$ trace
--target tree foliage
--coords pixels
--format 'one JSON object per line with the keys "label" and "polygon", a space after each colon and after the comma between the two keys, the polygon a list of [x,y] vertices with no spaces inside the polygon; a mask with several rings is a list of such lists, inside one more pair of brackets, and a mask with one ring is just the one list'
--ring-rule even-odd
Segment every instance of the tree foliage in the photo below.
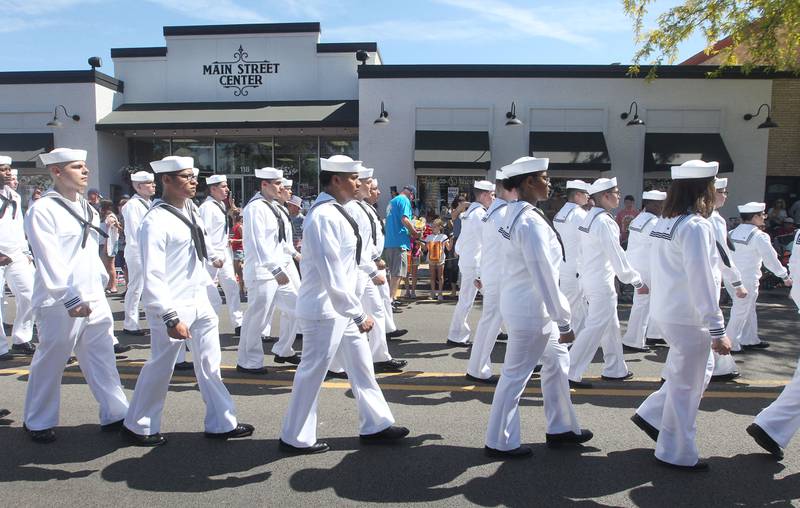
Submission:
{"label": "tree foliage", "polygon": [[[654,0],[622,0],[626,12],[633,20],[638,45],[630,72],[638,75],[640,64],[647,63],[655,65],[675,63],[678,55],[678,46],[698,30],[703,34],[707,43],[705,53],[714,56],[714,60],[719,66],[710,75],[718,74],[724,67],[741,65],[746,73],[756,66],[763,66],[770,70],[784,70],[800,74],[800,0],[685,0],[680,4],[658,15],[655,28],[649,30],[645,28],[645,18]],[[715,45],[725,37],[730,37],[730,45]],[[656,70],[654,66],[650,72],[653,77]]]}

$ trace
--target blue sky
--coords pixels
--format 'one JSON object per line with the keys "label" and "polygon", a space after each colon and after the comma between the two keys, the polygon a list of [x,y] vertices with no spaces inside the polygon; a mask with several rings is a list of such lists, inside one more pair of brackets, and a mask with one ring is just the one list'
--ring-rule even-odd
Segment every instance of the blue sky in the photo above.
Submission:
{"label": "blue sky", "polygon": [[[631,20],[624,15],[621,0],[410,0],[398,1],[326,0],[0,0],[0,71],[25,70],[67,70],[88,68],[87,57],[96,55],[104,59],[103,72],[114,74],[109,52],[112,47],[163,46],[162,25],[177,25],[317,21],[322,24],[322,42],[376,41],[386,64],[466,63],[527,64],[608,64],[614,62],[629,63],[636,49]],[[704,39],[696,36],[681,48],[681,60],[704,48]],[[658,11],[675,4],[678,0],[655,0],[653,10]]]}

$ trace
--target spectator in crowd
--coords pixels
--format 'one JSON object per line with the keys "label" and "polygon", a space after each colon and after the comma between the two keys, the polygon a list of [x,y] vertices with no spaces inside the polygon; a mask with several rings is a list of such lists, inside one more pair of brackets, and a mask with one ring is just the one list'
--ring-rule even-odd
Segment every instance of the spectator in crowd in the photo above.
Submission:
{"label": "spectator in crowd", "polygon": [[98,189],[92,188],[87,191],[87,199],[90,205],[100,212],[100,203],[103,198]]}
{"label": "spectator in crowd", "polygon": [[99,246],[99,255],[108,274],[109,279],[106,289],[106,294],[114,294],[118,292],[115,265],[115,261],[117,252],[120,227],[119,221],[114,212],[114,204],[109,200],[103,200],[99,202],[100,212],[100,228],[108,237],[100,237]]}
{"label": "spectator in crowd", "polygon": [[450,239],[443,232],[443,228],[444,224],[441,218],[437,218],[432,222],[431,232],[423,240],[423,247],[427,255],[429,267],[431,291],[431,299],[443,301],[444,277],[444,269],[446,258],[445,250],[450,248]]}
{"label": "spectator in crowd", "polygon": [[243,277],[243,265],[244,257],[242,236],[243,218],[241,214],[237,213],[234,217],[234,223],[230,243],[233,256],[233,265],[234,269],[240,289],[240,297],[243,301],[246,295]]}
{"label": "spectator in crowd", "polygon": [[452,297],[457,297],[457,290],[459,278],[458,257],[455,251],[456,244],[461,231],[461,214],[465,212],[471,204],[467,199],[466,194],[459,194],[453,201],[451,205],[450,218],[450,235],[451,239],[450,244],[446,251],[451,254],[446,257],[445,268],[445,281],[450,287]]}
{"label": "spectator in crowd", "polygon": [[128,277],[127,265],[125,260],[124,251],[126,243],[124,217],[122,214],[122,208],[127,204],[130,199],[129,194],[123,194],[118,203],[116,208],[120,213],[118,218],[120,227],[119,234],[119,239],[117,245],[117,253],[115,261],[115,266],[122,270],[124,278],[127,285]]}
{"label": "spectator in crowd", "polygon": [[416,289],[418,277],[418,270],[422,253],[422,242],[419,240],[424,236],[425,224],[425,218],[415,218],[412,222],[417,233],[411,239],[411,248],[409,252],[409,270],[405,279],[406,293],[405,298],[416,299]]}
{"label": "spectator in crowd", "polygon": [[409,185],[404,187],[402,191],[390,201],[385,226],[385,244],[384,255],[387,266],[387,271],[390,276],[390,297],[395,300],[400,280],[406,276],[408,271],[408,253],[411,249],[411,240],[412,236],[416,238],[417,233],[412,222],[412,216],[411,200],[416,192],[416,187]]}
{"label": "spectator in crowd", "polygon": [[782,199],[777,199],[774,203],[772,208],[769,208],[767,220],[767,227],[771,229],[782,225],[783,221],[788,217],[788,213],[786,209],[786,202]]}
{"label": "spectator in crowd", "polygon": [[624,199],[624,207],[620,210],[618,212],[616,216],[616,221],[620,229],[620,244],[626,249],[628,236],[628,228],[633,219],[640,213],[635,207],[635,198],[631,195],[626,195]]}
{"label": "spectator in crowd", "polygon": [[795,220],[791,217],[787,217],[783,219],[782,224],[777,228],[775,232],[775,236],[778,237],[788,235],[794,235],[796,228]]}
{"label": "spectator in crowd", "polygon": [[305,216],[302,212],[302,200],[299,196],[293,195],[291,198],[286,204],[290,214],[294,246],[296,250],[300,251],[302,239],[302,229]]}
{"label": "spectator in crowd", "polygon": [[797,199],[792,205],[788,211],[788,215],[794,219],[794,223],[796,224],[800,223],[800,199]]}

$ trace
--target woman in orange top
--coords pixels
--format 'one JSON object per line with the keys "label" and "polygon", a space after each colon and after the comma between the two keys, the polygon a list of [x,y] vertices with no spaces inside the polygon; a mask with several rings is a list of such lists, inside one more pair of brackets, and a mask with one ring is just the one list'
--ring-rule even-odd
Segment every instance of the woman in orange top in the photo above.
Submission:
{"label": "woman in orange top", "polygon": [[431,299],[443,300],[444,274],[444,266],[446,257],[445,253],[445,249],[450,249],[450,240],[446,235],[442,234],[443,222],[439,217],[432,223],[432,233],[423,239],[423,247],[427,254],[430,274],[431,292]]}

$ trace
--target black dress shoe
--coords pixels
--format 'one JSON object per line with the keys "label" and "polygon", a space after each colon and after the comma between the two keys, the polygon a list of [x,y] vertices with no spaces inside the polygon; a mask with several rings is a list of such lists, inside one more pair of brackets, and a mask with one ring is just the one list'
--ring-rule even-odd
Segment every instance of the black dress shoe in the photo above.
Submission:
{"label": "black dress shoe", "polygon": [[409,331],[405,329],[397,329],[393,331],[386,333],[386,338],[388,339],[392,339],[400,337],[406,335]]}
{"label": "black dress shoe", "polygon": [[266,368],[262,366],[258,368],[246,368],[241,366],[237,364],[236,369],[237,372],[256,375],[266,375],[268,372]]}
{"label": "black dress shoe", "polygon": [[499,376],[493,375],[488,378],[481,378],[467,374],[465,375],[465,379],[472,382],[480,383],[490,385],[496,385],[499,380]]}
{"label": "black dress shoe", "polygon": [[147,333],[143,330],[133,330],[123,329],[122,332],[127,335],[136,336],[143,336]]}
{"label": "black dress shoe", "polygon": [[537,364],[534,368],[533,373],[540,373],[542,369],[542,365],[541,364]]}
{"label": "black dress shoe", "polygon": [[782,460],[784,458],[784,454],[780,446],[760,426],[754,423],[747,427],[746,431],[755,441],[761,447],[772,455],[778,460]]}
{"label": "black dress shoe", "polygon": [[740,372],[732,372],[730,373],[716,375],[712,375],[710,379],[711,382],[720,382],[731,381],[740,377]]}
{"label": "black dress shoe", "polygon": [[593,438],[593,433],[587,429],[581,429],[580,435],[571,431],[557,434],[546,434],[546,443],[549,448],[558,448],[564,445],[569,445],[573,444],[575,445],[585,443]]}
{"label": "black dress shoe", "polygon": [[770,347],[770,343],[766,341],[762,341],[758,343],[750,345],[742,345],[742,348],[746,350],[751,350],[766,349]]}
{"label": "black dress shoe", "polygon": [[262,335],[261,337],[262,343],[272,342],[276,342],[278,339],[277,337]]}
{"label": "black dress shoe", "polygon": [[407,365],[407,361],[395,359],[390,360],[381,362],[374,362],[374,372],[378,373],[397,372],[402,372],[402,369]]}
{"label": "black dress shoe", "polygon": [[336,372],[328,370],[326,374],[325,379],[331,379],[329,378],[340,379],[348,379],[347,373],[343,371],[344,372]]}
{"label": "black dress shoe", "polygon": [[76,364],[78,360],[77,359],[75,356],[70,356],[67,360],[67,365],[71,365]]}
{"label": "black dress shoe", "polygon": [[295,365],[299,364],[301,360],[301,353],[295,353],[294,355],[285,357],[276,355],[274,357],[274,361],[277,363],[287,363]]}
{"label": "black dress shoe", "polygon": [[254,431],[254,425],[243,423],[239,423],[235,428],[230,431],[222,433],[214,433],[204,432],[205,438],[223,440],[247,437],[252,435]]}
{"label": "black dress shoe", "polygon": [[645,344],[649,346],[660,345],[667,345],[666,341],[664,339],[656,338],[646,338],[645,343]]}
{"label": "black dress shoe", "polygon": [[234,328],[234,331],[233,335],[237,337],[240,337],[241,335],[241,326],[238,326]]}
{"label": "black dress shoe", "polygon": [[660,465],[673,469],[689,472],[707,472],[711,469],[708,463],[699,461],[695,464],[690,466],[678,465],[667,462],[661,460],[656,457],[656,462]]}
{"label": "black dress shoe", "polygon": [[643,418],[637,413],[634,413],[634,415],[630,419],[633,423],[649,436],[652,440],[657,442],[659,435],[659,430],[657,429]]}
{"label": "black dress shoe", "polygon": [[297,333],[295,337],[296,342],[298,340],[302,341],[303,339],[303,334],[301,333]]}
{"label": "black dress shoe", "polygon": [[11,351],[16,354],[21,355],[32,356],[36,350],[36,346],[31,342],[27,342],[20,344],[13,344],[11,347]]}
{"label": "black dress shoe", "polygon": [[397,426],[391,426],[379,432],[371,434],[359,436],[360,441],[365,444],[388,444],[399,441],[407,436],[410,432],[408,428]]}
{"label": "black dress shoe", "polygon": [[327,452],[330,448],[327,443],[318,441],[314,445],[307,447],[295,447],[279,439],[279,449],[283,452],[298,455],[302,455],[317,454]]}
{"label": "black dress shoe", "polygon": [[100,427],[102,432],[116,432],[121,430],[123,426],[124,419],[122,419],[117,421],[102,425]]}
{"label": "black dress shoe", "polygon": [[395,314],[400,314],[404,311],[398,307],[392,307],[392,312]]}
{"label": "black dress shoe", "polygon": [[179,371],[193,370],[194,366],[193,362],[185,361],[183,362],[179,362],[175,364],[174,369],[174,370]]}
{"label": "black dress shoe", "polygon": [[139,435],[129,429],[123,425],[120,431],[120,433],[126,441],[135,446],[148,447],[153,447],[162,445],[166,443],[166,438],[159,433],[148,435]]}
{"label": "black dress shoe", "polygon": [[500,332],[502,333],[499,333],[496,339],[498,341],[507,341],[508,339],[508,334],[506,333]]}
{"label": "black dress shoe", "polygon": [[634,375],[632,371],[628,371],[626,375],[621,377],[612,377],[601,375],[601,379],[602,379],[606,381],[622,381],[626,380],[631,379]]}
{"label": "black dress shoe", "polygon": [[30,437],[34,442],[41,443],[48,443],[52,442],[56,440],[56,435],[54,429],[52,428],[41,430],[36,431],[28,429],[26,425],[23,422],[23,427],[28,433]]}
{"label": "black dress shoe", "polygon": [[0,361],[4,361],[11,360],[14,358],[12,354],[8,352],[1,355],[0,356]]}
{"label": "black dress shoe", "polygon": [[127,345],[124,345],[120,343],[118,343],[114,345],[114,353],[117,354],[122,354],[131,350],[131,346]]}
{"label": "black dress shoe", "polygon": [[11,414],[11,411],[6,409],[0,409],[0,419],[2,419]]}
{"label": "black dress shoe", "polygon": [[642,348],[635,347],[624,344],[623,345],[623,352],[630,353],[645,353],[650,352],[650,348],[646,346]]}
{"label": "black dress shoe", "polygon": [[583,381],[577,381],[569,380],[569,387],[575,389],[589,389],[593,387],[592,383],[587,382]]}
{"label": "black dress shoe", "polygon": [[446,344],[447,345],[451,347],[468,348],[472,346],[472,344],[468,342],[462,343],[463,342],[458,342],[447,339]]}
{"label": "black dress shoe", "polygon": [[521,446],[512,450],[500,450],[485,446],[484,449],[484,454],[488,457],[506,459],[516,459],[525,458],[531,456],[533,452],[531,448],[527,446]]}

